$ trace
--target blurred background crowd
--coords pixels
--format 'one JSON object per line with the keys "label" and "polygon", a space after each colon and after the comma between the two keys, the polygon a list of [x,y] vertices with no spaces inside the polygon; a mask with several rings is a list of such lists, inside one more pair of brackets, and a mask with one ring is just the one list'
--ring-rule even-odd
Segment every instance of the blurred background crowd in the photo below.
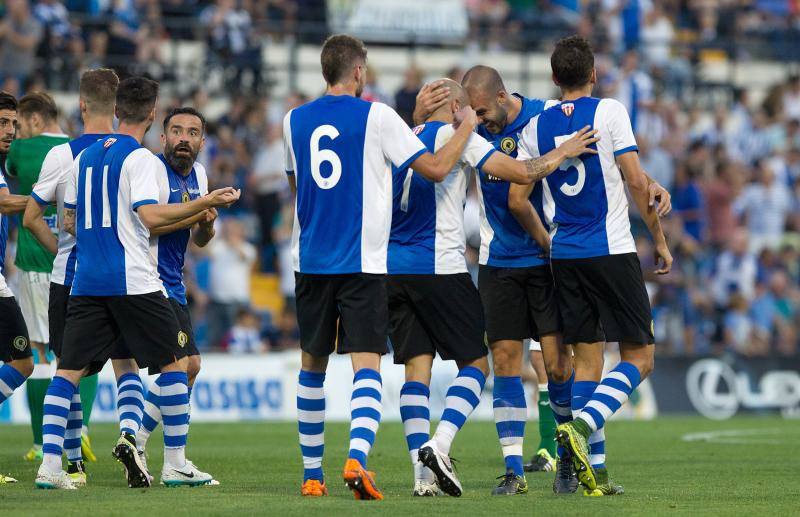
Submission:
{"label": "blurred background crowd", "polygon": [[[659,354],[700,355],[728,353],[745,357],[797,353],[800,312],[800,74],[800,0],[463,0],[460,4],[467,25],[461,41],[436,44],[436,38],[385,76],[379,71],[385,62],[374,57],[364,98],[391,104],[410,123],[416,94],[424,82],[445,74],[457,80],[480,54],[515,60],[517,84],[532,76],[540,82],[522,95],[545,97],[554,95],[546,59],[526,59],[547,54],[554,37],[577,32],[591,39],[598,54],[596,96],[617,98],[628,106],[646,170],[673,194],[674,213],[663,221],[677,264],[668,277],[649,276]],[[0,88],[18,95],[35,90],[53,91],[62,106],[63,130],[73,136],[80,132],[75,93],[81,70],[108,65],[123,75],[145,74],[163,82],[162,111],[177,105],[194,105],[209,117],[206,145],[198,160],[207,166],[211,186],[232,185],[243,189],[244,200],[220,219],[217,237],[208,249],[190,249],[186,278],[199,341],[204,347],[226,349],[236,354],[298,347],[289,246],[293,208],[283,170],[281,120],[286,111],[321,93],[321,83],[302,80],[303,44],[315,59],[318,43],[359,0],[68,0],[0,1]],[[773,63],[770,83],[750,88],[732,73],[708,74],[707,64],[738,61]],[[466,212],[471,246],[478,247],[477,204],[473,188]],[[647,237],[637,239],[644,271],[652,271],[651,248]],[[159,120],[145,142],[152,150],[159,150]],[[427,66],[429,58],[448,55],[446,66]],[[290,60],[272,59],[277,49],[287,49]],[[474,270],[477,256],[473,248],[468,255]],[[643,224],[634,224],[637,235],[643,235]]]}

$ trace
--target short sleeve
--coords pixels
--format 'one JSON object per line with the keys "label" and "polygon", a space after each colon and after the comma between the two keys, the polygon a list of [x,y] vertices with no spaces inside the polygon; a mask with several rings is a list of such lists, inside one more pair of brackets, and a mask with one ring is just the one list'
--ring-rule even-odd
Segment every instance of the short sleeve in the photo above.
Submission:
{"label": "short sleeve", "polygon": [[157,204],[159,197],[159,189],[157,179],[158,167],[160,162],[151,152],[146,149],[138,149],[127,157],[123,165],[126,170],[124,172],[128,175],[130,186],[130,195],[131,209],[135,211],[138,207],[148,204]]}
{"label": "short sleeve", "polygon": [[66,181],[64,199],[64,207],[68,209],[77,209],[77,179],[79,172],[80,161],[82,154],[81,152],[73,161],[69,171],[66,175]]}
{"label": "short sleeve", "polygon": [[638,147],[634,135],[629,115],[623,104],[614,99],[603,99],[600,104],[605,104],[605,111],[604,116],[601,120],[605,120],[606,128],[611,137],[611,142],[615,156],[634,151],[638,151]]}
{"label": "short sleeve", "polygon": [[536,115],[525,127],[520,136],[517,147],[517,160],[524,161],[540,157],[541,156],[538,143],[538,124],[540,116]]}
{"label": "short sleeve", "polygon": [[7,188],[8,186],[4,176],[2,172],[2,170],[0,170],[0,188]]}
{"label": "short sleeve", "polygon": [[427,148],[402,119],[394,110],[382,103],[373,103],[372,109],[378,110],[377,117],[380,134],[380,145],[385,156],[399,169],[406,169],[416,159],[427,152]]}
{"label": "short sleeve", "polygon": [[295,171],[294,154],[292,146],[291,119],[293,110],[288,112],[284,118],[283,125],[284,156],[284,169],[287,175],[294,175]]}
{"label": "short sleeve", "polygon": [[35,201],[41,205],[48,205],[56,201],[56,193],[59,184],[66,180],[66,175],[70,173],[71,169],[71,161],[63,159],[64,146],[68,144],[64,144],[53,147],[49,150],[43,161],[38,179],[32,189],[31,196]]}
{"label": "short sleeve", "polygon": [[16,167],[16,157],[18,146],[17,141],[12,141],[7,156],[6,154],[5,168],[5,172],[10,176],[15,177],[17,176]]}
{"label": "short sleeve", "polygon": [[[493,145],[480,135],[473,133],[468,140],[461,157],[461,162],[473,168],[480,168],[485,162],[495,151]],[[455,128],[452,125],[448,124],[440,127],[436,136],[436,151],[450,141],[455,132]]]}
{"label": "short sleeve", "polygon": [[169,202],[170,192],[170,186],[166,166],[158,159],[158,166],[156,170],[155,177],[158,188],[158,202],[161,204],[166,204]]}
{"label": "short sleeve", "polygon": [[200,195],[204,196],[208,194],[208,181],[206,169],[203,165],[199,163],[195,163],[195,169],[198,185],[200,191]]}

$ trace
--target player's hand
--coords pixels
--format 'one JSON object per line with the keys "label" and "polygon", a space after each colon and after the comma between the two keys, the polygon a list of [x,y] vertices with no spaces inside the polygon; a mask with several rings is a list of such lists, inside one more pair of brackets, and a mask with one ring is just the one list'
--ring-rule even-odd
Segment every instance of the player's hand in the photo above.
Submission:
{"label": "player's hand", "polygon": [[414,123],[421,124],[429,116],[439,108],[447,103],[450,95],[450,88],[446,86],[444,81],[439,80],[426,84],[421,88],[416,97],[416,104],[414,112]]}
{"label": "player's hand", "polygon": [[204,213],[204,218],[200,222],[201,225],[208,227],[213,227],[214,223],[218,216],[218,212],[214,207],[207,209]]}
{"label": "player's hand", "polygon": [[596,136],[599,130],[593,129],[587,124],[571,138],[560,145],[558,149],[562,150],[567,158],[572,158],[577,157],[583,154],[597,154],[598,151],[589,147],[601,139]]}
{"label": "player's hand", "polygon": [[477,123],[477,116],[474,110],[468,105],[461,107],[454,115],[454,122],[453,126],[457,129],[463,124],[467,124],[471,132],[476,127]]}
{"label": "player's hand", "polygon": [[228,208],[238,200],[240,196],[240,190],[229,187],[218,189],[211,192],[205,196],[206,201],[208,204],[209,208],[213,208],[217,207]]}
{"label": "player's hand", "polygon": [[670,213],[672,208],[671,201],[671,196],[669,192],[657,182],[654,181],[648,185],[649,199],[649,206],[654,207],[658,202],[657,209],[657,213],[659,217],[663,217]]}
{"label": "player's hand", "polygon": [[667,275],[671,270],[673,258],[665,241],[661,242],[656,244],[654,252],[655,265],[658,269],[654,272],[659,275]]}

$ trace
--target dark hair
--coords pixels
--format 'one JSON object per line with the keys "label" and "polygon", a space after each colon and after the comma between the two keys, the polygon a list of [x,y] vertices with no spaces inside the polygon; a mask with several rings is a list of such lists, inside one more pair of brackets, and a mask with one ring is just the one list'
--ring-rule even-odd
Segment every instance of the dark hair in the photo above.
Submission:
{"label": "dark hair", "polygon": [[53,121],[57,119],[58,115],[58,110],[54,100],[48,93],[38,91],[27,94],[20,99],[18,103],[18,112],[19,116],[27,118],[34,114],[38,114],[46,121]]}
{"label": "dark hair", "polygon": [[0,91],[0,110],[5,110],[16,111],[18,106],[17,100],[14,96],[9,93],[5,91]]}
{"label": "dark hair", "polygon": [[367,57],[367,51],[362,41],[354,37],[344,34],[330,36],[324,43],[321,54],[322,73],[325,80],[330,85],[337,84],[350,69],[359,61],[365,61]]}
{"label": "dark hair", "polygon": [[84,72],[80,78],[79,95],[82,100],[86,103],[88,111],[93,113],[113,115],[116,97],[120,81],[118,76],[113,70],[105,68],[99,68]]}
{"label": "dark hair", "polygon": [[185,114],[195,116],[200,120],[201,124],[201,128],[203,132],[205,132],[206,122],[204,117],[199,111],[192,107],[180,107],[171,109],[165,117],[163,121],[163,128],[165,132],[168,127],[170,121],[174,116],[179,115]]}
{"label": "dark hair", "polygon": [[594,56],[590,43],[585,38],[576,35],[560,39],[556,44],[551,57],[551,66],[554,78],[560,87],[569,90],[576,89],[584,86],[590,82],[592,72],[594,68]]}
{"label": "dark hair", "polygon": [[159,86],[157,82],[143,77],[130,77],[120,82],[116,97],[116,114],[120,122],[139,123],[145,121],[154,108],[158,96]]}

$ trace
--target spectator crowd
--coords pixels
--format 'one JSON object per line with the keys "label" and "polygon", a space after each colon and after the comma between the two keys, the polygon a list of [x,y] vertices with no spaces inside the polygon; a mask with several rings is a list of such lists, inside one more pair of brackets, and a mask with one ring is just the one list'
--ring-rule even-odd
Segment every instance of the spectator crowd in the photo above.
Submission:
{"label": "spectator crowd", "polygon": [[[693,77],[699,51],[718,46],[730,54],[742,51],[719,43],[735,29],[743,34],[761,32],[774,39],[798,26],[796,2],[715,0],[681,2],[640,0],[466,0],[472,30],[466,45],[506,48],[532,45],[527,36],[544,26],[553,37],[576,31],[590,38],[598,52],[596,96],[619,98],[631,115],[645,169],[673,194],[674,213],[663,221],[677,263],[666,278],[648,274],[659,353],[679,355],[733,354],[743,357],[797,353],[800,323],[800,77],[789,74],[756,100],[752,92],[725,85],[722,96],[704,97]],[[0,30],[0,88],[16,94],[39,89],[74,93],[80,69],[109,65],[123,74],[147,74],[166,83],[176,82],[162,43],[175,39],[205,41],[206,66],[222,69],[229,106],[208,124],[206,144],[198,160],[207,166],[211,188],[229,184],[243,189],[244,200],[221,217],[216,238],[207,249],[191,248],[187,258],[187,286],[201,344],[241,353],[298,347],[293,298],[294,285],[289,246],[294,209],[284,173],[281,121],[285,112],[309,99],[298,91],[281,100],[270,96],[261,49],[264,38],[283,38],[306,17],[324,22],[324,1],[254,0],[249,1],[153,0],[5,0]],[[389,103],[410,123],[416,95],[430,72],[411,65],[398,91],[387,91],[371,68],[363,98]],[[204,111],[209,105],[209,91],[199,84],[181,85],[162,98],[162,111],[185,103]],[[267,277],[276,280],[269,285],[281,302],[270,313],[254,301],[255,283]],[[645,273],[651,271],[651,247],[641,223],[633,224]],[[73,136],[81,132],[78,113],[63,113],[63,129]],[[467,209],[468,224],[477,227],[477,213],[474,188]],[[144,142],[153,150],[159,151],[159,120]],[[456,63],[447,75],[459,81],[466,63]],[[789,58],[777,44],[763,58]],[[471,248],[469,255],[473,266],[478,255]]]}

